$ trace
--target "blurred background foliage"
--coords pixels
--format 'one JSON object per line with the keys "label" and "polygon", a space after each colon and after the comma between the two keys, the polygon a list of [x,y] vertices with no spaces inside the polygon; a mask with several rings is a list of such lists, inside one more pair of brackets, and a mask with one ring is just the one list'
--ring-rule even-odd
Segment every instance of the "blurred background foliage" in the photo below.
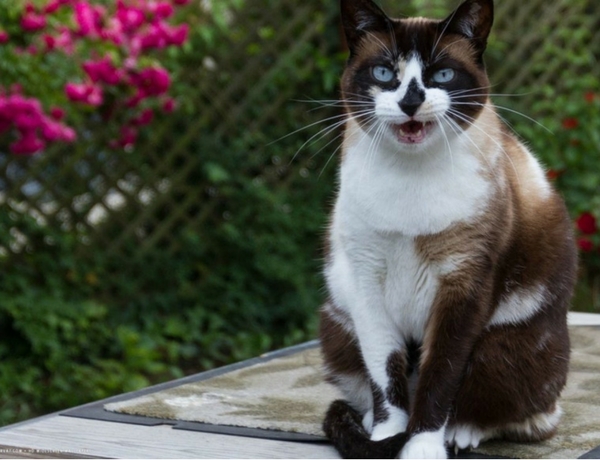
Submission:
{"label": "blurred background foliage", "polygon": [[[73,145],[54,145],[33,157],[11,155],[0,138],[0,425],[212,368],[316,337],[316,312],[324,297],[321,273],[323,235],[335,188],[339,129],[329,129],[341,109],[313,101],[338,99],[338,81],[345,59],[335,0],[205,0],[190,2],[184,13],[191,30],[187,44],[163,52],[159,62],[172,73],[171,93],[179,106],[174,112],[157,114],[152,129],[141,131],[137,144],[121,151],[107,148],[106,135],[114,128],[88,114],[75,121],[85,129]],[[487,60],[500,112],[542,158],[567,200],[575,222],[582,214],[600,215],[600,102],[599,89],[600,11],[586,0],[519,1],[497,1],[497,22]],[[574,308],[589,311],[599,310],[600,239],[594,226],[576,230],[593,246],[582,249],[582,273]],[[442,0],[415,0],[403,3],[400,12],[394,0],[380,2],[390,14],[445,16],[458,2]],[[56,71],[71,72],[72,62],[55,62]]]}

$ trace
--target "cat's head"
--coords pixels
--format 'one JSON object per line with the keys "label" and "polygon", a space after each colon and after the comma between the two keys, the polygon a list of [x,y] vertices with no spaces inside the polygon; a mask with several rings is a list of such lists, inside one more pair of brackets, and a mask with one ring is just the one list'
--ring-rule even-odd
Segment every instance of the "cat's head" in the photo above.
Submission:
{"label": "cat's head", "polygon": [[341,0],[342,21],[350,54],[342,80],[342,93],[348,111],[366,132],[374,136],[383,136],[404,151],[419,152],[436,143],[445,142],[468,127],[477,118],[488,98],[489,84],[483,62],[483,55],[493,20],[493,0],[466,0],[444,20],[420,18],[394,19],[389,17],[371,0]]}

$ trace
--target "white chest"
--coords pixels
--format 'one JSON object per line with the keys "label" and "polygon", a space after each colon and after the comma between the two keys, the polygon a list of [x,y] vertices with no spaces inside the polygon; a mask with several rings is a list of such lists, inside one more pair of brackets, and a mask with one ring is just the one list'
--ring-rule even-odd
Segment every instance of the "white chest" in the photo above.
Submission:
{"label": "white chest", "polygon": [[[326,269],[326,276],[330,293],[339,307],[349,312],[355,323],[368,324],[373,322],[373,318],[377,318],[379,326],[393,331],[394,336],[421,341],[438,287],[440,270],[438,266],[424,261],[417,251],[414,238],[396,233],[392,234],[384,234],[370,231],[368,226],[358,225],[351,228],[344,216],[336,215],[332,232],[332,243],[331,262]],[[382,330],[372,330],[373,335],[381,334]]]}
{"label": "white chest", "polygon": [[341,185],[338,200],[339,212],[347,213],[365,221],[374,229],[389,232],[397,232],[410,236],[434,234],[442,231],[454,223],[471,219],[485,208],[491,187],[488,181],[481,175],[481,160],[471,153],[460,138],[447,148],[447,152],[423,153],[407,156],[381,148],[375,151],[370,150],[370,138],[367,136],[348,148],[341,169]]}
{"label": "white chest", "polygon": [[[415,241],[417,236],[436,234],[456,223],[471,220],[486,208],[491,185],[482,175],[480,160],[457,138],[448,147],[453,154],[447,157],[439,152],[427,152],[411,156],[385,149],[382,145],[373,152],[368,136],[363,136],[355,143],[347,146],[341,170],[341,186],[336,204],[331,232],[331,261],[325,270],[329,289],[337,305],[347,310],[359,325],[373,323],[373,317],[382,318],[374,328],[392,329],[406,339],[422,340],[425,328],[439,285],[440,276],[445,266],[428,262],[420,255]],[[377,334],[377,330],[365,331],[364,335]]]}

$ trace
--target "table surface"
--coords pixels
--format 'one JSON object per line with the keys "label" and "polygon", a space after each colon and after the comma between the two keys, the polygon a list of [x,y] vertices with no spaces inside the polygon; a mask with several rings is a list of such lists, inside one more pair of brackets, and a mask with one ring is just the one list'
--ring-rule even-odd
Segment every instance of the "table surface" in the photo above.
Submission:
{"label": "table surface", "polygon": [[[340,458],[332,446],[323,443],[295,442],[265,439],[173,429],[171,425],[147,426],[70,417],[56,413],[0,428],[0,458],[201,458]],[[569,325],[600,325],[600,314],[570,312],[569,317]],[[109,402],[112,398],[104,401]]]}

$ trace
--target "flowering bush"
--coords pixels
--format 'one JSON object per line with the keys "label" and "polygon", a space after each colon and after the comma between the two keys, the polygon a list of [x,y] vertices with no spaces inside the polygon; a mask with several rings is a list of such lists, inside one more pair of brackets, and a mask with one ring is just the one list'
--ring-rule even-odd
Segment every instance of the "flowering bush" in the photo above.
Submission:
{"label": "flowering bush", "polygon": [[156,109],[169,112],[175,108],[175,102],[169,95],[171,80],[168,70],[162,67],[156,57],[156,50],[184,45],[188,34],[188,24],[173,25],[176,9],[190,0],[118,0],[101,2],[97,0],[42,0],[3,4],[0,9],[0,139],[9,139],[9,149],[12,153],[29,155],[43,151],[47,144],[55,141],[72,142],[76,137],[75,125],[79,131],[90,118],[114,121],[109,128],[110,146],[116,148],[133,146],[141,126],[152,123]]}
{"label": "flowering bush", "polygon": [[595,219],[600,215],[600,172],[597,167],[600,156],[600,94],[588,91],[568,98],[564,95],[556,102],[564,104],[564,117],[560,120],[556,120],[555,133],[551,138],[554,142],[550,168],[548,172],[549,177],[554,180],[565,196],[569,208],[575,220],[578,246],[582,254],[582,259],[589,271],[597,274],[600,269],[600,237]]}

